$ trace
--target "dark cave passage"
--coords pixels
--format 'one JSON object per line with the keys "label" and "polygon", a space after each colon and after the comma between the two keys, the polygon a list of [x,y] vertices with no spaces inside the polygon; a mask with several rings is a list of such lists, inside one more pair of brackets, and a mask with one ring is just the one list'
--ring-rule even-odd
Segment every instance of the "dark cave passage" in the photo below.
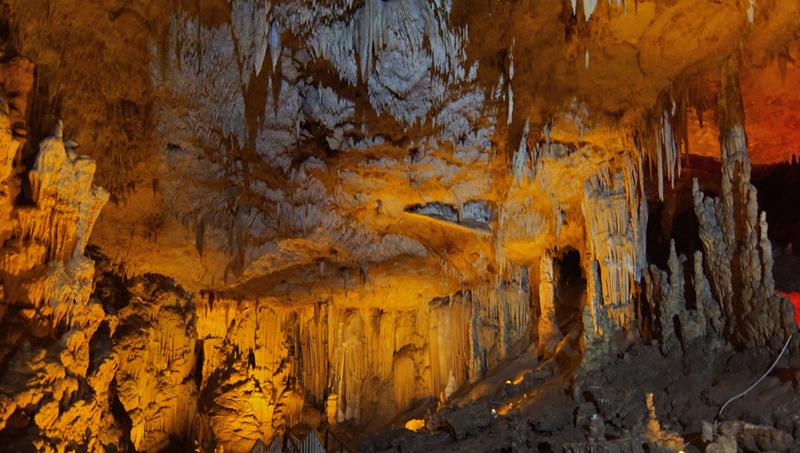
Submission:
{"label": "dark cave passage", "polygon": [[794,159],[790,162],[768,166],[758,166],[753,168],[753,182],[758,190],[758,204],[766,213],[769,226],[768,233],[773,245],[773,257],[775,264],[773,268],[776,289],[788,295],[798,311],[798,320],[800,320],[800,257],[798,250],[800,242],[800,190],[800,162]]}
{"label": "dark cave passage", "polygon": [[586,289],[586,280],[582,272],[581,263],[581,254],[576,250],[568,247],[554,263],[557,284],[556,289],[556,317],[559,328],[565,335],[575,330],[582,331],[581,312]]}

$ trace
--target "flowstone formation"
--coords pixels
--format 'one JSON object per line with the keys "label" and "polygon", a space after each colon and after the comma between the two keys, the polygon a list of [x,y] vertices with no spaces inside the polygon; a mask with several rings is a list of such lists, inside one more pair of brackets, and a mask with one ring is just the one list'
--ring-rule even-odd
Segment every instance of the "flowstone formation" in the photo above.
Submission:
{"label": "flowstone formation", "polygon": [[[109,384],[114,377],[117,362],[112,358],[90,354],[90,343],[105,317],[102,304],[92,297],[95,263],[83,254],[93,225],[108,197],[107,191],[93,186],[94,162],[67,150],[60,123],[54,136],[40,143],[37,157],[27,177],[30,184],[23,196],[30,202],[15,207],[11,196],[3,201],[12,202],[0,256],[0,280],[3,290],[2,312],[5,326],[2,347],[3,370],[0,379],[0,422],[4,429],[22,434],[18,448],[28,445],[42,451],[60,451],[81,446],[93,451],[102,451],[103,445],[120,443],[121,433],[116,431],[108,401]],[[5,123],[0,136],[6,154],[2,159],[8,195],[18,192],[21,184],[12,167],[22,140],[12,136],[8,113],[3,113],[0,122]],[[93,427],[107,425],[110,429],[93,433]]]}
{"label": "flowstone formation", "polygon": [[[748,358],[753,370],[797,332],[788,300],[776,294],[772,241],[750,167],[787,156],[794,136],[800,3],[784,1],[604,1],[343,0],[53,1],[4,0],[0,17],[0,446],[22,451],[176,451],[245,452],[344,449],[420,451],[502,449],[588,451],[654,451],[744,445],[798,446],[800,423],[791,413],[756,421],[739,405],[698,444],[699,432],[734,390],[718,379],[749,380],[730,371]],[[786,342],[790,366],[766,381],[776,401],[796,402],[798,340]]]}

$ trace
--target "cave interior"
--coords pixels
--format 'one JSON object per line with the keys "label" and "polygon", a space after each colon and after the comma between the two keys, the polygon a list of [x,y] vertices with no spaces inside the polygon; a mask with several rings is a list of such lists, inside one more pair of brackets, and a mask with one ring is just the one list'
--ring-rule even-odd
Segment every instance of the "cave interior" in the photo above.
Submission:
{"label": "cave interior", "polygon": [[800,1],[783,0],[2,0],[0,10],[0,450],[20,452],[568,452],[800,452]]}

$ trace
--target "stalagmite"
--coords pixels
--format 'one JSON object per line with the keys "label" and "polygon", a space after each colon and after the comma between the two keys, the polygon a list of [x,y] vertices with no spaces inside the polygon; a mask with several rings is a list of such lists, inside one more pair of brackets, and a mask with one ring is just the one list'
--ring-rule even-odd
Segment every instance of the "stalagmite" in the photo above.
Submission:
{"label": "stalagmite", "polygon": [[663,430],[657,417],[653,393],[646,393],[646,405],[648,414],[645,437],[651,445],[655,445],[667,451],[680,451],[685,447],[684,440],[681,436],[675,433]]}
{"label": "stalagmite", "polygon": [[710,273],[710,281],[718,297],[726,324],[726,335],[729,340],[746,345],[762,345],[775,335],[782,336],[792,324],[790,308],[784,301],[775,296],[772,276],[772,263],[771,244],[766,239],[766,218],[758,213],[755,188],[750,182],[750,163],[744,129],[740,122],[743,118],[741,98],[737,73],[730,69],[730,62],[723,72],[723,87],[720,96],[721,121],[720,128],[722,171],[721,193],[718,199],[707,197],[700,191],[697,179],[692,182],[694,209],[699,225],[699,234]]}
{"label": "stalagmite", "polygon": [[[707,335],[709,328],[713,331],[720,318],[715,314],[715,303],[705,291],[709,289],[703,287],[704,281],[695,277],[693,282],[696,295],[695,300],[696,306],[692,308],[688,307],[684,294],[686,282],[684,272],[685,255],[677,255],[674,239],[670,243],[670,253],[668,259],[668,272],[663,271],[653,264],[645,275],[646,285],[646,296],[652,313],[657,314],[656,325],[656,334],[661,346],[662,353],[668,354],[677,346],[687,349],[694,340],[701,338],[716,339],[716,337]],[[699,266],[702,271],[702,255],[695,254],[695,274]],[[716,306],[716,313],[720,310]]]}
{"label": "stalagmite", "polygon": [[693,285],[695,293],[695,301],[698,306],[698,310],[702,310],[708,322],[707,331],[711,333],[716,337],[722,337],[724,330],[722,314],[719,304],[714,298],[708,281],[705,275],[705,271],[703,265],[703,253],[699,250],[694,253],[693,268]]}
{"label": "stalagmite", "polygon": [[673,294],[671,290],[667,273],[660,270],[655,266],[651,265],[650,269],[645,273],[646,295],[648,302],[650,302],[650,309],[655,315],[657,319],[654,323],[657,327],[657,332],[661,350],[663,354],[668,354],[678,343],[674,326],[674,317],[678,311],[678,302],[672,298]]}

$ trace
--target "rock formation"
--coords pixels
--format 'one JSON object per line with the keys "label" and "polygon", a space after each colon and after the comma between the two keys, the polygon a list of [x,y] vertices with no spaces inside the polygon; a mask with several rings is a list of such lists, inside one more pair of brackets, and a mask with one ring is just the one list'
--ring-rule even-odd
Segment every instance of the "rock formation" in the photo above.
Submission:
{"label": "rock formation", "polygon": [[[109,408],[109,387],[117,368],[117,361],[106,351],[97,350],[92,343],[106,317],[102,304],[93,297],[94,262],[83,254],[94,223],[109,195],[104,190],[92,186],[95,163],[66,149],[60,122],[54,135],[40,143],[37,157],[27,177],[30,184],[28,193],[22,193],[27,203],[17,205],[10,195],[4,201],[10,219],[0,254],[0,275],[3,291],[2,313],[7,326],[2,343],[2,356],[5,364],[0,381],[1,416],[0,425],[21,433],[26,442],[42,451],[62,451],[75,445],[81,445],[92,451],[102,451],[108,445],[117,445],[123,440]],[[12,166],[22,143],[10,133],[8,105],[4,105],[2,136],[3,162],[6,187],[17,186],[7,194],[18,192],[21,183]],[[97,430],[100,425],[110,429]]]}
{"label": "rock formation", "polygon": [[695,338],[706,336],[706,329],[717,335],[722,335],[734,344],[752,347],[766,344],[774,338],[784,338],[796,329],[792,317],[792,309],[788,302],[776,294],[772,274],[772,246],[767,237],[766,213],[758,211],[755,187],[750,182],[750,160],[747,153],[747,140],[741,123],[743,115],[737,75],[727,65],[723,71],[719,109],[722,113],[720,142],[722,169],[721,193],[719,198],[705,197],[696,178],[692,181],[692,195],[694,212],[698,220],[698,233],[703,249],[694,254],[694,280],[695,308],[688,311],[683,295],[684,276],[683,263],[687,258],[676,256],[674,242],[671,243],[668,282],[665,274],[652,266],[648,283],[648,301],[659,301],[657,308],[651,304],[651,309],[657,310],[662,338],[662,348],[669,350],[670,320],[674,318],[683,344]]}
{"label": "rock formation", "polygon": [[556,346],[563,336],[558,327],[556,318],[555,305],[556,301],[555,282],[553,266],[553,259],[547,251],[542,256],[540,263],[539,292],[539,304],[540,308],[538,326],[539,345],[538,346],[541,352],[549,355],[554,352]]}

